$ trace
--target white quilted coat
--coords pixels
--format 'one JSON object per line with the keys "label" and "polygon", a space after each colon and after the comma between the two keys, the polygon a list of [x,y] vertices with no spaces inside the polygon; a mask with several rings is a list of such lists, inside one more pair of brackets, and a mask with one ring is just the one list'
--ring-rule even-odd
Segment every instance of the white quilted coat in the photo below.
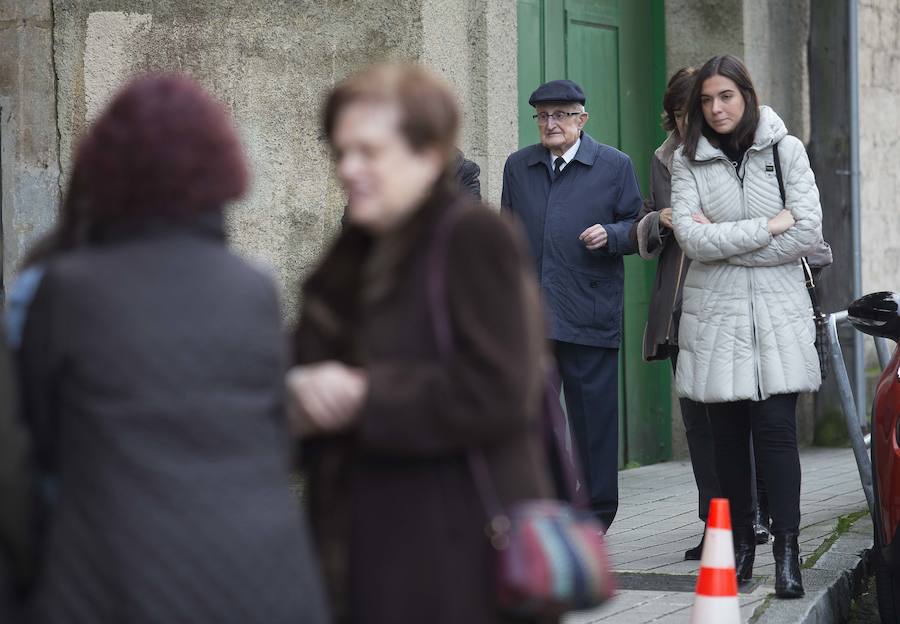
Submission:
{"label": "white quilted coat", "polygon": [[[679,148],[673,164],[672,199],[674,232],[683,250],[694,260],[685,279],[676,380],[677,395],[705,403],[764,399],[772,395],[817,390],[820,384],[820,371],[814,343],[815,329],[800,259],[821,241],[821,208],[815,180],[802,141],[788,134],[785,125],[774,111],[763,105],[754,141],[737,171],[721,150],[712,146],[704,136],[700,138],[695,161],[688,161]],[[766,223],[783,208],[774,168],[772,145],[778,141],[786,192],[786,203],[797,223],[781,236],[770,236]],[[699,225],[691,216],[701,211],[712,223]]]}

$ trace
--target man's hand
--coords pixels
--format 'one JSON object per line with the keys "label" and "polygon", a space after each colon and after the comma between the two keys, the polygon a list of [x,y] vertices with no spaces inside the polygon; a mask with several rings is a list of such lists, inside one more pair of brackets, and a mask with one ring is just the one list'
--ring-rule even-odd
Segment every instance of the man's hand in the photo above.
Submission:
{"label": "man's hand", "polygon": [[334,361],[292,368],[287,374],[286,381],[288,400],[288,414],[290,427],[295,434],[302,436],[323,432],[333,432],[345,429],[354,424],[359,410],[368,390],[368,380],[365,372]]}
{"label": "man's hand", "polygon": [[579,238],[586,246],[588,250],[594,250],[599,249],[607,245],[608,240],[608,236],[607,232],[603,226],[599,224],[596,224],[586,229],[580,234]]}
{"label": "man's hand", "polygon": [[659,213],[659,219],[661,224],[665,227],[669,229],[673,229],[672,218],[672,207],[662,209]]}

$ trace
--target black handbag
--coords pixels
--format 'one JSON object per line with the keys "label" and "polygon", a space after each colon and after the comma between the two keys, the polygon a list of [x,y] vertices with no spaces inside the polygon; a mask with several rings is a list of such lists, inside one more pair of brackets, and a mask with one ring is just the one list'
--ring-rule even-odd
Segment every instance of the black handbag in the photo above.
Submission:
{"label": "black handbag", "polygon": [[[815,345],[819,361],[822,381],[826,379],[830,372],[831,361],[830,352],[830,344],[828,336],[827,317],[822,311],[816,288],[813,272],[808,259],[804,257],[801,261],[805,277],[805,282],[811,303],[816,332]],[[778,152],[778,142],[773,145],[774,166],[780,194],[783,205],[786,205],[786,196],[780,159]]]}

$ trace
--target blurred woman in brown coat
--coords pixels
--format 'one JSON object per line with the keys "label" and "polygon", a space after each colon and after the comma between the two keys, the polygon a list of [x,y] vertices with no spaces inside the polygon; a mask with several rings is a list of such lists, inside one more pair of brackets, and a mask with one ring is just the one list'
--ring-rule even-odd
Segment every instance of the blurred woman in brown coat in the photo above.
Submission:
{"label": "blurred woman in brown coat", "polygon": [[[334,89],[324,108],[324,128],[340,179],[348,194],[350,223],[303,287],[304,307],[296,337],[297,364],[287,379],[296,410],[295,421],[305,435],[304,458],[309,473],[311,514],[334,609],[340,622],[490,623],[504,621],[494,608],[489,545],[484,532],[486,516],[467,465],[467,452],[483,449],[503,503],[545,496],[549,490],[536,425],[541,393],[544,346],[537,291],[518,232],[506,221],[452,184],[458,114],[453,97],[444,85],[422,69],[410,66],[379,66],[353,76]],[[449,224],[443,285],[454,342],[453,358],[442,358],[437,345],[428,296],[431,255],[436,238]]]}

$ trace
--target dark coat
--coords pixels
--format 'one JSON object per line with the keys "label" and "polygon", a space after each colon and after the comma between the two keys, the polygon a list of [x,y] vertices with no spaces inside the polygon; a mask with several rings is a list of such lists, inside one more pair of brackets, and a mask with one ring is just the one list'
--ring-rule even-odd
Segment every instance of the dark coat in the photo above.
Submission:
{"label": "dark coat", "polygon": [[[618,348],[620,344],[623,306],[624,266],[622,256],[636,251],[628,233],[642,205],[641,194],[629,156],[582,133],[581,144],[574,158],[554,180],[548,150],[539,144],[520,149],[508,158],[503,173],[502,209],[516,214],[524,224],[550,316],[550,339],[590,346]],[[577,238],[586,228],[599,223],[608,231],[608,245],[592,252]]]}
{"label": "dark coat", "polygon": [[632,229],[631,235],[643,258],[648,259],[659,258],[658,265],[651,296],[643,344],[643,358],[648,361],[668,358],[677,347],[677,340],[684,280],[691,261],[681,249],[672,230],[660,224],[658,211],[671,207],[671,174],[670,170],[672,155],[677,145],[671,137],[657,151],[651,160],[651,196]]}
{"label": "dark coat", "polygon": [[289,447],[283,421],[284,348],[276,289],[269,277],[227,251],[220,214],[210,214],[187,223],[135,220],[105,229],[96,244],[51,259],[27,315],[20,356],[25,414],[33,434],[44,490],[50,492],[49,524],[30,610],[31,621],[41,623],[117,623],[201,622],[324,623],[324,600],[301,513],[289,487]]}
{"label": "dark coat", "polygon": [[479,178],[480,174],[480,167],[474,162],[465,158],[464,154],[459,150],[456,162],[455,178],[459,185],[460,189],[469,193],[477,199],[481,200],[481,187]]}
{"label": "dark coat", "polygon": [[[479,447],[486,454],[500,498],[506,503],[546,495],[549,487],[535,421],[539,410],[544,349],[538,298],[519,236],[509,224],[488,209],[460,196],[434,198],[397,231],[377,241],[353,225],[345,230],[304,287],[304,309],[295,339],[299,364],[334,359],[365,368],[371,385],[356,427],[350,434],[307,440],[303,455],[309,476],[310,510],[338,621],[361,623],[481,624],[501,621],[494,612],[489,545],[484,533],[486,514],[466,462],[467,453]],[[429,256],[436,220],[452,201],[465,203],[447,244],[446,291],[456,347],[454,361],[444,362],[439,355],[426,293]]]}
{"label": "dark coat", "polygon": [[32,566],[32,543],[31,526],[33,506],[31,477],[27,462],[27,435],[20,422],[17,401],[17,386],[2,324],[0,324],[0,621],[7,622],[13,617],[11,613],[19,591],[29,579]]}

